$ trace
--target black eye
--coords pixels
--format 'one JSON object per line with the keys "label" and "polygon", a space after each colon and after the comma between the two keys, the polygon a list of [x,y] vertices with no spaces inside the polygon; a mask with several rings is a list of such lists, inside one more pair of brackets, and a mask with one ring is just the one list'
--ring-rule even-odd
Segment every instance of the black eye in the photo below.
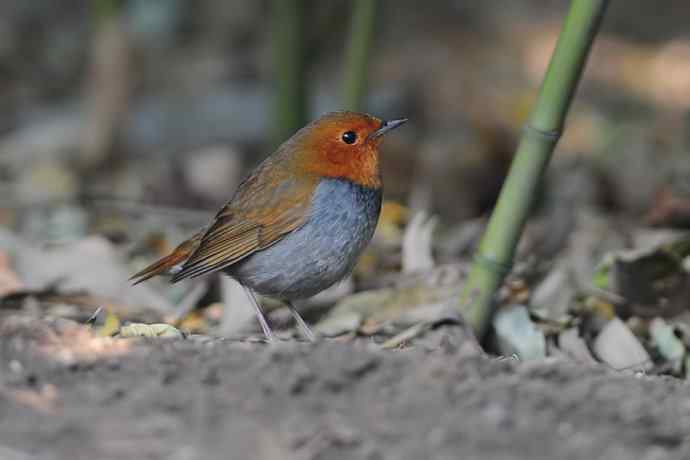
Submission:
{"label": "black eye", "polygon": [[352,144],[356,142],[357,138],[357,134],[353,131],[346,131],[342,136],[342,140],[347,144]]}

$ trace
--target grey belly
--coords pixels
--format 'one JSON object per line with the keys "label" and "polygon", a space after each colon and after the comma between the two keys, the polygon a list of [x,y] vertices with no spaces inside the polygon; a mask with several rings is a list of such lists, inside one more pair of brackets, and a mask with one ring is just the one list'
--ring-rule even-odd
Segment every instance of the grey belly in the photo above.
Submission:
{"label": "grey belly", "polygon": [[302,299],[312,296],[342,279],[352,270],[359,256],[373,235],[380,211],[381,201],[381,191],[368,189],[344,180],[330,179],[322,181],[315,191],[312,201],[310,216],[305,224],[270,247],[256,253],[226,269],[226,273],[260,294],[288,300]]}

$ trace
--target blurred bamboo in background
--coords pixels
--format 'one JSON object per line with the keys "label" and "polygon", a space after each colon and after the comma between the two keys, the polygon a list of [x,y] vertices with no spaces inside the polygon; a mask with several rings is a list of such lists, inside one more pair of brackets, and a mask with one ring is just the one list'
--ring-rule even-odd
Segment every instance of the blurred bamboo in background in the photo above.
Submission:
{"label": "blurred bamboo in background", "polygon": [[346,53],[342,100],[344,109],[362,112],[367,90],[368,64],[373,41],[376,21],[377,0],[355,0],[353,9],[352,20]]}
{"label": "blurred bamboo in background", "polygon": [[92,41],[90,43],[90,61],[84,89],[85,108],[84,123],[80,136],[80,144],[79,163],[86,168],[97,168],[109,159],[113,159],[120,131],[127,115],[133,86],[132,55],[131,39],[126,24],[124,3],[120,0],[94,0],[91,4],[94,28]]}
{"label": "blurred bamboo in background", "polygon": [[308,116],[304,27],[305,29],[305,0],[274,0],[272,4],[272,33],[273,51],[275,100],[274,104],[273,141],[276,145],[288,138],[297,130],[306,124]]}

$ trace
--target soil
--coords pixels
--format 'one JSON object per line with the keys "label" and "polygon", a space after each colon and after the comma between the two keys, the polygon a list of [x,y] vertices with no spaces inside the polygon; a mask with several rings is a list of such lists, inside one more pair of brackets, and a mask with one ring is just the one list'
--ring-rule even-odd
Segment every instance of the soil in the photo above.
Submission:
{"label": "soil", "polygon": [[0,458],[10,460],[79,459],[399,459],[680,459],[690,459],[690,385],[680,380],[613,371],[600,365],[590,366],[555,360],[526,362],[488,357],[461,339],[456,327],[444,326],[436,331],[439,346],[387,351],[368,342],[342,343],[325,341],[314,345],[290,341],[273,344],[195,336],[182,340],[95,339],[85,327],[59,321],[15,320],[0,321]]}

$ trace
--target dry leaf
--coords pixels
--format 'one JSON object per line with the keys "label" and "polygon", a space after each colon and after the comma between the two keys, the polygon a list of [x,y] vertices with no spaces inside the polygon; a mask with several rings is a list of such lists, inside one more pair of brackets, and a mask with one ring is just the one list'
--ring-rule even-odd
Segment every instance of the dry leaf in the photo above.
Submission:
{"label": "dry leaf", "polygon": [[163,323],[146,324],[140,323],[132,323],[128,325],[121,327],[116,337],[124,338],[143,337],[155,337],[178,338],[185,338],[185,334],[173,326]]}

